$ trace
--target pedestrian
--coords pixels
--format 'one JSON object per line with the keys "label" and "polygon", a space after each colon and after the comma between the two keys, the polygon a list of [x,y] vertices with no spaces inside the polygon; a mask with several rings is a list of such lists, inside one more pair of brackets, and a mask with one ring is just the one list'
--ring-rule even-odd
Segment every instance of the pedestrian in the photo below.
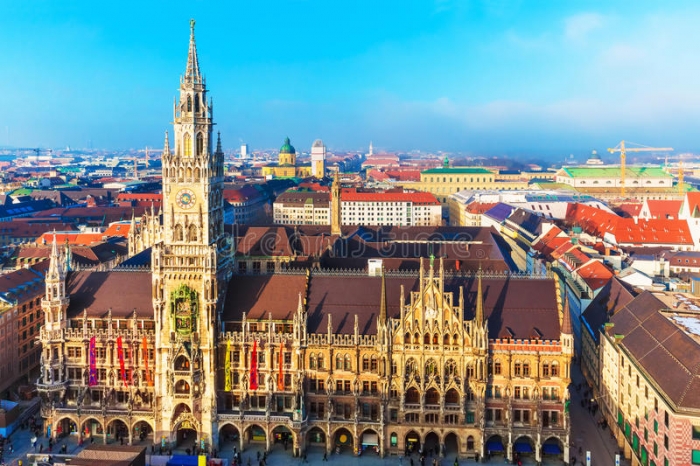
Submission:
{"label": "pedestrian", "polygon": [[458,457],[455,457],[454,464],[454,466],[459,466]]}
{"label": "pedestrian", "polygon": [[257,459],[258,462],[260,459],[260,451],[257,451],[256,455]]}
{"label": "pedestrian", "polygon": [[123,437],[120,437],[120,443],[123,447],[124,442]]}
{"label": "pedestrian", "polygon": [[327,454],[324,450],[323,458],[322,462],[323,460],[324,462],[327,461]]}
{"label": "pedestrian", "polygon": [[39,452],[42,453],[43,451],[43,443],[40,444],[40,448]]}

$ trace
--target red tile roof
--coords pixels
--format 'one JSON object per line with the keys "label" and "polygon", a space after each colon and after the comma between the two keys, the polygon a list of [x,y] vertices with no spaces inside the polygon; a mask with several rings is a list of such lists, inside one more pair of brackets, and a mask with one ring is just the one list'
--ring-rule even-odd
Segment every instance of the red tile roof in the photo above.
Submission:
{"label": "red tile roof", "polygon": [[637,217],[642,209],[643,203],[623,203],[618,206],[616,210],[618,210],[623,213],[622,217]]}
{"label": "red tile roof", "polygon": [[586,283],[594,291],[599,289],[606,285],[612,278],[613,274],[608,267],[596,260],[594,260],[579,268],[576,272]]}
{"label": "red tile roof", "polygon": [[688,203],[688,211],[691,217],[695,217],[700,216],[700,192],[688,192],[684,201]]}
{"label": "red tile roof", "polygon": [[661,244],[692,245],[693,241],[687,222],[683,220],[654,219],[650,220],[623,218],[601,209],[578,203],[573,203],[568,205],[566,219],[567,223],[572,226],[579,226],[587,233],[602,238],[607,234],[613,235],[618,244]]}
{"label": "red tile roof", "polygon": [[484,203],[475,201],[468,204],[465,209],[468,212],[474,214],[482,214],[499,204],[497,203]]}
{"label": "red tile roof", "polygon": [[646,204],[648,208],[651,219],[678,219],[679,212],[683,201],[679,200],[647,200]]}

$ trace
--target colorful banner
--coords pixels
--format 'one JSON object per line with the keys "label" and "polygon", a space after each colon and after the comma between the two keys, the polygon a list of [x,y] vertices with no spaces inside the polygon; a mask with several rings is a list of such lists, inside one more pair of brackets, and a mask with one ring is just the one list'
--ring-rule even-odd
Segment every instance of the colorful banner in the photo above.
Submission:
{"label": "colorful banner", "polygon": [[122,336],[118,336],[117,341],[117,345],[118,357],[120,365],[120,375],[125,387],[127,386],[124,355],[123,344]]}
{"label": "colorful banner", "polygon": [[254,341],[251,356],[250,374],[249,389],[254,390],[258,389],[258,372],[257,349],[257,341]]}
{"label": "colorful banner", "polygon": [[232,391],[232,385],[231,362],[231,345],[230,340],[226,343],[225,366],[225,391]]}
{"label": "colorful banner", "polygon": [[278,376],[277,387],[278,391],[284,391],[284,374],[283,370],[284,362],[284,354],[283,350],[284,348],[283,343],[280,343],[279,356],[279,372]]}
{"label": "colorful banner", "polygon": [[149,357],[148,344],[147,338],[145,335],[142,340],[142,349],[144,361],[144,365],[146,377],[146,381],[148,386],[153,386],[153,383],[149,369],[148,362]]}
{"label": "colorful banner", "polygon": [[93,386],[98,384],[97,380],[96,357],[96,339],[93,335],[90,340],[89,345],[89,386]]}

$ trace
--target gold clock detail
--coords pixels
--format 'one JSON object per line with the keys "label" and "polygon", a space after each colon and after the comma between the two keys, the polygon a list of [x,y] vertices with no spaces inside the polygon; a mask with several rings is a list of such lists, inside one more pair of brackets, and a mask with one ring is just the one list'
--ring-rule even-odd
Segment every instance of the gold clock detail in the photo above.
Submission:
{"label": "gold clock detail", "polygon": [[176,198],[176,202],[179,207],[184,209],[188,209],[194,206],[196,199],[195,195],[193,191],[188,189],[183,189],[177,192]]}

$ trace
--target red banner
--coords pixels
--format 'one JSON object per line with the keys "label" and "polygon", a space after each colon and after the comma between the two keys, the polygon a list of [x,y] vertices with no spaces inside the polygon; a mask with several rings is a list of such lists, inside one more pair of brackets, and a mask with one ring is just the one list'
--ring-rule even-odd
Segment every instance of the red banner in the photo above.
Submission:
{"label": "red banner", "polygon": [[147,337],[144,336],[142,340],[142,348],[146,378],[147,385],[152,387],[153,383],[150,373],[148,363],[149,356],[148,345]]}
{"label": "red banner", "polygon": [[250,375],[249,388],[252,390],[256,390],[258,387],[258,373],[257,350],[257,341],[254,341],[251,356]]}
{"label": "red banner", "polygon": [[123,343],[122,338],[120,335],[117,339],[118,357],[120,365],[120,370],[121,378],[126,388],[127,385],[124,356]]}
{"label": "red banner", "polygon": [[89,386],[97,385],[97,380],[96,357],[96,340],[94,336],[90,338],[89,349]]}
{"label": "red banner", "polygon": [[284,348],[283,343],[280,343],[279,356],[279,372],[278,376],[277,387],[278,391],[284,391],[284,374],[283,370],[284,362],[284,354],[283,350]]}

